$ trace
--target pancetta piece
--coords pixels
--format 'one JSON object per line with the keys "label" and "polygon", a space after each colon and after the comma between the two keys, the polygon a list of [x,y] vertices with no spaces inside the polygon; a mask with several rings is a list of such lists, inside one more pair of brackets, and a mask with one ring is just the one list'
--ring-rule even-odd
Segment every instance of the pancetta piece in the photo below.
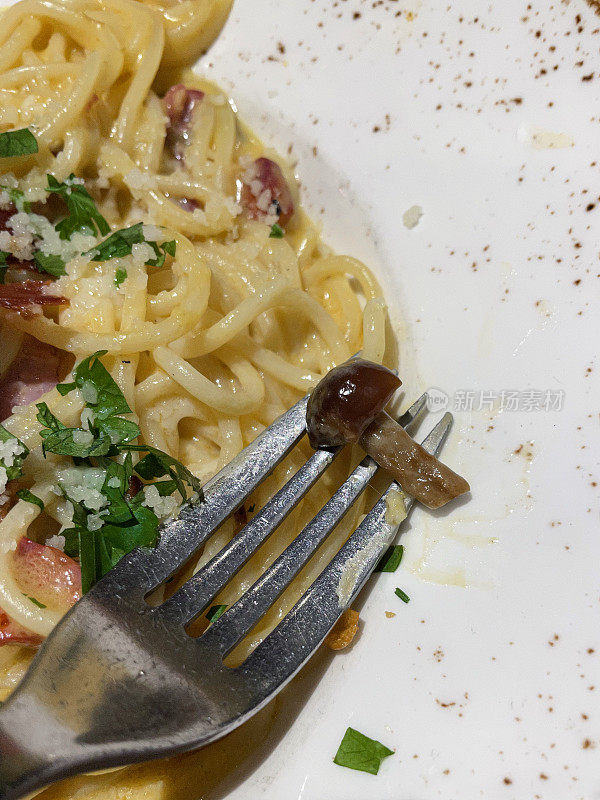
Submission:
{"label": "pancetta piece", "polygon": [[253,219],[276,218],[280,225],[285,226],[294,213],[294,204],[291,191],[278,164],[268,158],[262,157],[252,162],[242,175],[242,186],[240,199],[248,217]]}
{"label": "pancetta piece", "polygon": [[44,289],[52,282],[43,280],[27,280],[23,282],[0,284],[0,306],[18,312],[25,317],[30,317],[42,313],[42,306],[59,306],[68,304],[68,300],[64,297],[57,294],[46,293]]}
{"label": "pancetta piece", "polygon": [[26,334],[19,352],[7,371],[0,379],[0,421],[5,420],[12,412],[13,407],[33,403],[52,388],[65,377],[68,369],[64,355],[61,351],[51,345],[39,341]]}
{"label": "pancetta piece", "polygon": [[20,537],[12,561],[12,570],[13,576],[24,594],[55,610],[66,612],[81,596],[81,570],[79,564],[59,549],[48,545],[40,544],[26,537]]}
{"label": "pancetta piece", "polygon": [[183,160],[195,108],[204,99],[204,92],[195,89],[191,89],[182,84],[171,86],[162,99],[163,108],[168,119],[166,142],[167,148],[175,159]]}

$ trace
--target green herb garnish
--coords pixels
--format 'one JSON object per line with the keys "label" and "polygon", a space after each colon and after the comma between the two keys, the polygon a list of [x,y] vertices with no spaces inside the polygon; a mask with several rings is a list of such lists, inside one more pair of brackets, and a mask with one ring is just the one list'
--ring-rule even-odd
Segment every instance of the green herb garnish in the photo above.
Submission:
{"label": "green herb garnish", "polygon": [[133,445],[125,443],[120,449],[134,451],[147,451],[147,455],[139,461],[135,467],[135,471],[142,479],[147,480],[166,476],[173,482],[184,500],[188,499],[184,484],[189,484],[202,500],[202,484],[183,464],[159,449],[146,445]]}
{"label": "green herb garnish", "polygon": [[211,607],[207,613],[206,618],[212,623],[219,619],[222,614],[227,610],[228,606],[225,604],[220,604]]}
{"label": "green herb garnish", "polygon": [[410,601],[410,597],[401,589],[396,587],[395,592],[395,593],[404,603],[408,603]]}
{"label": "green herb garnish", "polygon": [[353,728],[348,727],[333,760],[338,765],[376,775],[383,760],[395,752],[379,742],[368,737]]}
{"label": "green herb garnish", "polygon": [[386,551],[380,560],[374,571],[377,572],[388,572],[392,573],[396,571],[402,560],[404,552],[404,547],[401,545],[391,545]]}
{"label": "green herb garnish", "polygon": [[115,284],[118,288],[128,277],[127,270],[122,268],[118,268],[115,273]]}
{"label": "green herb garnish", "polygon": [[271,230],[268,238],[284,238],[284,230],[276,223],[271,226]]}
{"label": "green herb garnish", "polygon": [[27,489],[18,490],[16,494],[18,498],[26,502],[32,503],[37,506],[42,510],[44,509],[44,504],[42,500],[37,496]]}
{"label": "green herb garnish", "polygon": [[66,275],[66,266],[64,260],[59,255],[51,254],[44,254],[41,250],[34,253],[34,261],[39,271],[48,273],[56,277]]}
{"label": "green herb garnish", "polygon": [[[37,405],[44,451],[84,459],[88,464],[106,471],[100,493],[106,501],[100,510],[87,507],[85,502],[76,502],[68,494],[68,486],[60,485],[63,493],[73,506],[73,526],[64,531],[66,554],[79,558],[82,572],[82,585],[84,593],[126,554],[138,547],[154,547],[157,541],[159,521],[153,509],[144,504],[146,497],[144,488],[135,495],[131,490],[134,472],[146,481],[162,478],[167,479],[151,483],[162,498],[178,491],[186,499],[186,482],[201,496],[201,485],[194,475],[177,460],[153,447],[129,443],[140,435],[140,428],[132,421],[119,416],[132,412],[120,389],[100,360],[107,351],[98,351],[80,362],[75,369],[73,382],[58,385],[57,390],[64,396],[78,388],[89,410],[89,429],[65,427],[42,402]],[[143,451],[147,454],[134,466],[131,451]],[[110,457],[125,454],[122,463]]]}
{"label": "green herb garnish", "polygon": [[130,255],[134,244],[147,243],[153,250],[156,257],[145,262],[148,266],[160,267],[164,265],[166,254],[175,256],[176,250],[176,240],[167,241],[159,245],[154,241],[148,241],[144,238],[142,222],[129,227],[116,231],[103,241],[88,251],[85,255],[89,255],[93,261],[101,262]]}
{"label": "green herb garnish", "polygon": [[47,608],[47,606],[35,598],[36,597],[29,596],[24,593],[23,594],[23,595],[39,608],[43,609]]}
{"label": "green herb garnish", "polygon": [[2,458],[0,458],[0,466],[6,470],[7,481],[15,480],[23,475],[22,466],[23,462],[30,450],[16,437],[10,433],[7,429],[0,425],[0,442],[6,442],[10,440],[13,440],[19,444],[21,448],[21,452],[17,455],[13,455],[13,465],[7,466]]}
{"label": "green herb garnish", "polygon": [[71,174],[65,182],[60,182],[52,175],[48,173],[47,178],[48,182],[47,191],[59,195],[66,203],[69,215],[59,222],[55,227],[59,234],[61,239],[68,240],[77,232],[92,235],[107,235],[110,231],[110,225],[97,209],[94,201],[83,184],[79,182],[75,175]]}
{"label": "green herb garnish", "polygon": [[38,144],[32,132],[27,128],[10,131],[0,132],[0,158],[14,157],[38,153]]}

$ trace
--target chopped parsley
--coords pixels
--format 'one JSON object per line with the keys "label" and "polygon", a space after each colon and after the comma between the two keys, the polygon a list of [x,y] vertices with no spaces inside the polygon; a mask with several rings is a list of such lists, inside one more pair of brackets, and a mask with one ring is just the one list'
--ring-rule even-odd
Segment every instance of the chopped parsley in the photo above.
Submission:
{"label": "chopped parsley", "polygon": [[404,552],[404,548],[403,545],[391,545],[386,551],[380,560],[374,571],[377,572],[388,572],[392,573],[396,571],[402,560]]}
{"label": "chopped parsley", "polygon": [[34,253],[34,261],[39,271],[48,273],[56,277],[66,275],[66,267],[65,262],[61,256],[54,254],[44,254],[41,250]]}
{"label": "chopped parsley", "polygon": [[103,241],[85,253],[94,261],[101,262],[130,255],[134,244],[147,243],[153,250],[156,257],[145,262],[148,266],[161,267],[165,264],[166,255],[175,256],[176,250],[176,244],[175,240],[166,241],[160,245],[154,241],[148,241],[144,238],[143,223],[140,222],[127,228],[116,231]]}
{"label": "chopped parsley", "polygon": [[17,497],[22,500],[33,504],[37,506],[42,510],[44,509],[44,504],[42,500],[37,496],[27,489],[22,489],[17,491]]}
{"label": "chopped parsley", "polygon": [[348,727],[340,744],[333,762],[342,766],[376,775],[378,772],[382,762],[388,756],[393,755],[394,751],[388,748],[379,742],[368,737],[353,728]]}
{"label": "chopped parsley", "polygon": [[284,230],[276,223],[271,226],[271,230],[268,238],[284,238]]}
{"label": "chopped parsley", "polygon": [[38,152],[38,144],[32,132],[28,128],[18,129],[19,130],[7,131],[0,133],[0,158],[15,157],[25,155],[33,154]]}
{"label": "chopped parsley", "polygon": [[61,197],[67,205],[68,215],[55,226],[62,240],[70,240],[74,233],[82,233],[90,235],[106,235],[111,231],[108,223],[98,210],[93,199],[86,189],[82,181],[72,174],[63,182],[59,182],[52,174],[47,175],[48,184],[46,191],[50,193],[54,193]]}
{"label": "chopped parsley", "polygon": [[126,270],[122,268],[118,268],[115,273],[115,285],[118,287],[127,279],[128,275]]}
{"label": "chopped parsley", "polygon": [[[171,512],[169,507],[165,512],[165,500],[178,491],[183,501],[187,499],[186,483],[202,497],[201,483],[187,468],[173,457],[151,446],[130,444],[141,432],[136,423],[121,416],[132,412],[118,385],[99,359],[107,351],[98,351],[79,363],[74,372],[74,381],[56,386],[62,396],[78,389],[86,403],[88,428],[68,428],[53,414],[45,403],[37,403],[43,451],[74,457],[77,465],[74,469],[62,471],[63,477],[58,480],[60,489],[73,506],[73,526],[63,531],[66,554],[79,558],[82,574],[82,589],[85,593],[126,554],[138,547],[154,547],[158,538],[159,517]],[[142,451],[147,454],[134,466],[132,451]],[[142,484],[139,477],[148,483]]]}
{"label": "chopped parsley", "polygon": [[409,603],[410,599],[410,598],[402,589],[398,588],[395,589],[395,594],[405,603]]}
{"label": "chopped parsley", "polygon": [[222,614],[227,610],[228,606],[225,604],[217,604],[219,605],[212,606],[206,614],[206,618],[212,623],[219,619]]}

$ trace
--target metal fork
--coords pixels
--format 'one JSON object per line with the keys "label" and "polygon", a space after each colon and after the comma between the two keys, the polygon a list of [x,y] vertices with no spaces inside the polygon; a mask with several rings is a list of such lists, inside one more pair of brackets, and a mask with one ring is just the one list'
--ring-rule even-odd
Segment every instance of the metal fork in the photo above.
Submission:
{"label": "metal fork", "polygon": [[[265,614],[366,487],[378,468],[368,457],[354,471],[319,512],[249,590],[198,638],[189,637],[184,627],[206,610],[219,592],[282,521],[339,454],[338,450],[318,450],[218,554],[161,605],[151,607],[144,598],[171,577],[274,469],[305,433],[306,397],[276,421],[205,486],[205,502],[184,506],[178,518],[163,526],[157,548],[129,553],[71,609],[45,642],[18,688],[0,710],[0,799],[13,800],[66,776],[157,758],[199,747],[228,733],[264,706],[296,673],[320,645],[343,611],[349,607],[396,534],[397,526],[386,522],[386,491],[321,574],[276,627],[237,668],[225,667],[223,660]],[[451,426],[453,417],[447,413],[422,442],[427,450],[437,455]],[[425,394],[399,420],[404,427],[411,424],[426,404]]]}

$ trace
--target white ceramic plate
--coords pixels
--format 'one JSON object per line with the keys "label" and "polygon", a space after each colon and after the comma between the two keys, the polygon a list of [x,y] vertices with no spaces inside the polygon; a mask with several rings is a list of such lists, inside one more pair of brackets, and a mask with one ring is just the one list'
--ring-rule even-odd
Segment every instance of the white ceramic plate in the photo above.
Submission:
{"label": "white ceramic plate", "polygon": [[[444,800],[499,799],[590,800],[600,797],[597,747],[600,743],[600,544],[598,518],[598,294],[600,266],[596,232],[600,215],[600,98],[599,19],[582,0],[551,4],[534,1],[420,3],[416,0],[280,2],[273,0],[238,0],[223,35],[198,67],[230,91],[244,117],[270,142],[297,159],[304,200],[336,249],[362,256],[379,273],[396,320],[402,320],[401,371],[409,400],[428,387],[441,388],[440,403],[455,411],[456,425],[445,458],[472,481],[472,501],[436,516],[417,509],[402,537],[408,551],[400,571],[373,580],[361,598],[361,635],[349,650],[336,656],[320,653],[309,668],[258,718],[206,752],[206,781],[190,790],[190,798],[318,800]],[[335,766],[331,760],[348,724],[395,749],[376,777]],[[403,226],[403,213],[416,204],[424,214],[412,231]],[[406,606],[393,594],[398,585],[412,597]]]}

